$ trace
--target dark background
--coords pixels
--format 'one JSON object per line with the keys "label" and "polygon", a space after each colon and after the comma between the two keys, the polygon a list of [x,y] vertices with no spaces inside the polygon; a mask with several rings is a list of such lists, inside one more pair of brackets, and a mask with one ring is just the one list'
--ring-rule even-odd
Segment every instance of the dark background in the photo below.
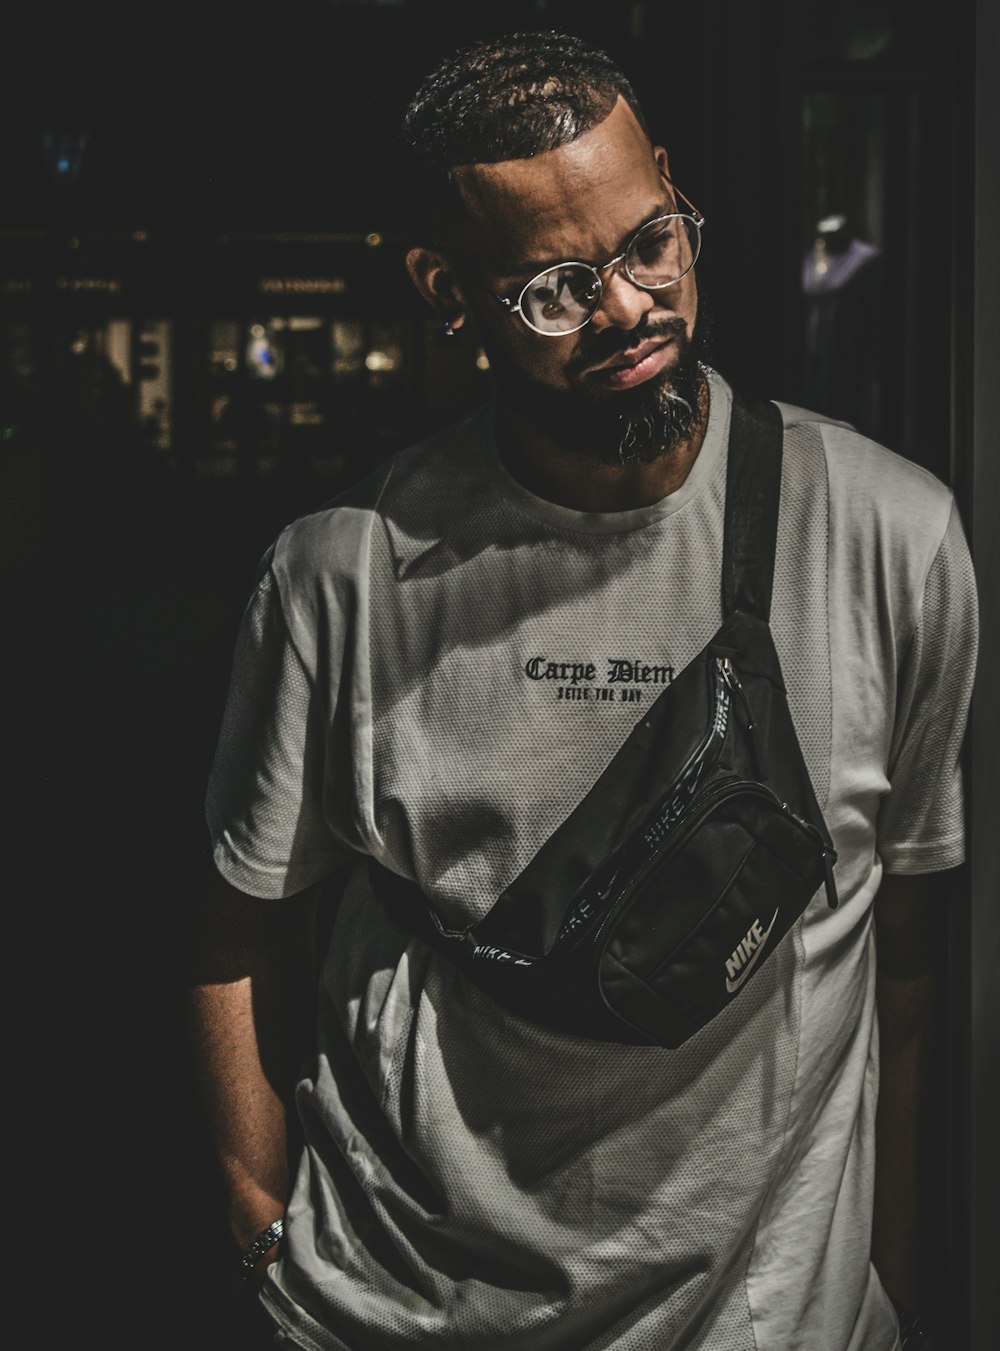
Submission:
{"label": "dark background", "polygon": [[[633,78],[655,137],[668,146],[675,180],[707,217],[699,277],[714,314],[714,364],[741,388],[842,416],[952,484],[968,522],[972,512],[976,4],[960,0],[941,17],[912,4],[710,0],[696,7],[643,3],[292,2],[268,9],[217,3],[151,12],[132,7],[44,8],[6,23],[6,124],[0,140],[0,470],[8,762],[12,1076],[17,1237],[40,1347],[74,1345],[87,1332],[108,1347],[229,1349],[220,1319],[230,1257],[191,1083],[179,1011],[185,948],[207,841],[201,811],[237,626],[262,550],[290,517],[317,506],[388,454],[486,396],[489,380],[467,342],[447,343],[429,324],[402,270],[395,130],[414,83],[439,58],[475,36],[521,28],[566,28],[605,45]],[[968,1160],[971,901],[966,878],[955,903],[939,1070],[938,1161],[928,1175],[935,1296],[957,1319],[955,1349],[969,1338],[969,1218],[977,1192]],[[851,361],[849,379],[818,381],[809,346],[817,311],[803,291],[803,263],[821,218],[838,211],[879,253],[876,299],[838,298],[839,352]],[[262,325],[282,370],[265,381],[248,354],[253,325]],[[338,358],[334,325],[361,343],[356,354]]]}

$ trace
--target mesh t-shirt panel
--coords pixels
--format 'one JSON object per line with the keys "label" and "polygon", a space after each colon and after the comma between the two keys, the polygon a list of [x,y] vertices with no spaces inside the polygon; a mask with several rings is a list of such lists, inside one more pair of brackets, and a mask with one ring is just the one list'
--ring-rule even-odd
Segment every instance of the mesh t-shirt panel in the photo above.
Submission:
{"label": "mesh t-shirt panel", "polygon": [[372,639],[373,762],[379,829],[395,866],[418,877],[452,915],[482,914],[591,786],[650,702],[697,653],[719,623],[724,462],[720,459],[704,492],[681,511],[644,529],[596,535],[539,525],[502,499],[476,505],[476,525],[485,544],[476,552],[446,541],[426,568],[418,561],[397,585],[389,531],[372,533],[372,614],[380,617]]}
{"label": "mesh t-shirt panel", "polygon": [[[742,1351],[753,1342],[743,1280],[755,1214],[782,1149],[794,1074],[798,1002],[792,945],[783,946],[747,990],[743,1011],[728,1010],[677,1052],[599,1044],[549,1033],[500,1010],[447,963],[388,931],[376,939],[370,900],[359,885],[346,895],[324,980],[327,991],[358,989],[364,972],[384,972],[348,1014],[343,1032],[329,1033],[321,1043],[320,1074],[309,1100],[325,1106],[341,1156],[366,1198],[380,1241],[351,1238],[337,1262],[343,1278],[295,1293],[355,1351],[392,1351],[422,1339],[449,1351],[656,1349]],[[324,1213],[324,1176],[304,1173],[291,1208],[287,1243],[311,1251],[313,1215]],[[367,1078],[365,1093],[346,1092],[341,1058],[347,1044]],[[391,1130],[372,1129],[376,1111]]]}
{"label": "mesh t-shirt panel", "polygon": [[[389,528],[372,533],[373,635],[374,766],[380,827],[390,861],[420,880],[454,921],[480,916],[588,790],[650,702],[701,649],[721,620],[720,577],[726,455],[719,453],[698,496],[674,514],[638,529],[596,534],[539,525],[503,496],[474,502],[474,535],[467,514],[436,504],[437,514],[462,521],[459,533],[407,567],[403,586]],[[813,428],[791,428],[785,456],[772,624],[800,740],[821,804],[829,786],[830,670],[826,576],[827,507],[821,442]],[[451,479],[445,492],[461,494],[468,486]],[[433,840],[433,862],[421,849],[424,840]],[[549,668],[562,673],[547,680],[538,675]]]}

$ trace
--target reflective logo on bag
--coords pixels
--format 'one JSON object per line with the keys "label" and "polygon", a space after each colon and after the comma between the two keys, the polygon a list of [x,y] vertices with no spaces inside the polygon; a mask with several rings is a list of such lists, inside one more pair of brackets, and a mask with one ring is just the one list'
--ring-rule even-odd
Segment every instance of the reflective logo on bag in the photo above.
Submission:
{"label": "reflective logo on bag", "polygon": [[731,994],[735,993],[748,978],[762,953],[778,916],[780,910],[776,909],[766,929],[762,929],[759,919],[755,919],[746,934],[726,962],[726,991]]}

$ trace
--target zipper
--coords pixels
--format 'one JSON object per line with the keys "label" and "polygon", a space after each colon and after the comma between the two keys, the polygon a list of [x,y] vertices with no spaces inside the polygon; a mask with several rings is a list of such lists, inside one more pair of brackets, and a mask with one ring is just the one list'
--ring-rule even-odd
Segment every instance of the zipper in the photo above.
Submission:
{"label": "zipper", "polygon": [[837,853],[827,842],[821,832],[810,822],[802,818],[788,808],[786,804],[782,804],[795,821],[808,833],[814,837],[821,847],[824,869],[824,882],[828,905],[831,910],[838,909],[839,899],[833,872],[833,866],[837,859]]}
{"label": "zipper", "polygon": [[[756,773],[759,779],[765,780],[769,777],[761,743],[755,733],[756,724],[749,698],[740,680],[734,665],[729,657],[721,658],[722,675],[742,707]],[[833,870],[837,855],[817,827],[791,810],[787,803],[780,802],[782,809],[794,819],[800,826],[814,837],[821,847],[824,867],[825,888],[829,909],[836,909],[839,903]],[[777,795],[772,794],[777,803]]]}
{"label": "zipper", "polygon": [[702,742],[693,754],[675,782],[668,801],[651,824],[644,829],[643,838],[650,849],[656,849],[689,808],[706,769],[714,766],[728,730],[732,686],[726,674],[726,665],[731,666],[729,659],[716,657],[714,661],[714,694],[712,723]]}
{"label": "zipper", "polygon": [[755,732],[756,725],[749,699],[730,657],[720,658],[721,673],[726,683],[736,696],[742,708],[756,774],[760,780],[765,780],[769,777],[762,750]]}
{"label": "zipper", "polygon": [[[669,795],[652,822],[643,829],[640,839],[647,855],[636,867],[636,876],[659,851],[664,840],[689,813],[706,770],[714,767],[722,748],[728,728],[732,689],[725,677],[724,667],[728,659],[715,657],[713,670],[714,686],[711,723],[707,732],[670,789]],[[594,914],[594,907],[602,904],[612,889],[622,869],[630,866],[630,857],[638,853],[638,841],[633,840],[610,862],[564,918],[550,951],[563,947],[580,937]]]}

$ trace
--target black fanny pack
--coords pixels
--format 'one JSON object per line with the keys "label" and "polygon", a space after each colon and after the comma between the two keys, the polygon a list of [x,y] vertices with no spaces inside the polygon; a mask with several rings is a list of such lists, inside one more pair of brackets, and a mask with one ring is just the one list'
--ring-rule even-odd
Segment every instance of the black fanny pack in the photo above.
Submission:
{"label": "black fanny pack", "polygon": [[836,856],[792,723],[769,619],[781,473],[782,421],[774,404],[751,404],[734,393],[728,462],[723,555],[723,623],[704,648],[661,693],[584,797],[480,921],[465,929],[448,929],[416,885],[371,861],[372,886],[395,921],[442,952],[494,999],[521,1017],[567,1033],[604,1041],[677,1047],[739,997],[824,884],[829,906],[838,904],[832,871]]}

